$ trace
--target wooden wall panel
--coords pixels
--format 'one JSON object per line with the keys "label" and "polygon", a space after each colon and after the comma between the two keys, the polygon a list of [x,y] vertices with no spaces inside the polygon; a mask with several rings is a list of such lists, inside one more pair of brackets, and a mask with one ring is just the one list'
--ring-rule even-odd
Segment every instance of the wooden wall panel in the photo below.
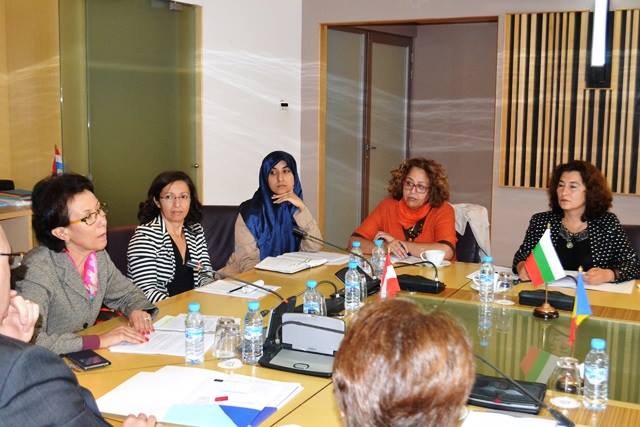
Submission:
{"label": "wooden wall panel", "polygon": [[573,12],[518,14],[507,15],[505,21],[505,41],[503,81],[500,182],[502,186],[526,188],[546,188],[550,173],[556,165],[572,159],[583,159],[591,162],[602,170],[615,193],[628,194],[640,194],[638,160],[640,141],[640,56],[638,52],[640,41],[640,10],[617,10],[610,14],[613,19],[613,31],[610,88],[596,89],[586,87],[586,74],[592,22],[590,12]]}

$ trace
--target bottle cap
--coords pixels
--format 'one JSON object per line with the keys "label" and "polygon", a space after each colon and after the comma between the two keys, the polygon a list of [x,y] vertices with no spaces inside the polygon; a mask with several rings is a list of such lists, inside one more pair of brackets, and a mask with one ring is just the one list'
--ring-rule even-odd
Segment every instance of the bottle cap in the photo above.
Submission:
{"label": "bottle cap", "polygon": [[356,269],[358,266],[358,262],[356,261],[349,261],[348,264],[348,268],[351,269]]}
{"label": "bottle cap", "polygon": [[492,262],[493,260],[492,256],[484,256],[483,258],[483,262]]}
{"label": "bottle cap", "polygon": [[200,310],[200,304],[196,302],[193,302],[189,304],[188,307],[189,312],[199,312]]}
{"label": "bottle cap", "polygon": [[308,280],[307,283],[307,287],[312,289],[316,287],[317,285],[317,281],[313,280]]}
{"label": "bottle cap", "polygon": [[593,338],[591,341],[591,348],[600,351],[604,350],[606,346],[606,342],[604,339],[598,338]]}
{"label": "bottle cap", "polygon": [[357,240],[354,240],[352,243],[352,247],[357,248],[359,248],[361,246],[361,242]]}
{"label": "bottle cap", "polygon": [[374,241],[375,245],[378,247],[382,247],[383,241],[382,239],[378,239]]}
{"label": "bottle cap", "polygon": [[257,301],[250,301],[248,304],[248,306],[249,310],[256,311],[259,309],[259,302]]}

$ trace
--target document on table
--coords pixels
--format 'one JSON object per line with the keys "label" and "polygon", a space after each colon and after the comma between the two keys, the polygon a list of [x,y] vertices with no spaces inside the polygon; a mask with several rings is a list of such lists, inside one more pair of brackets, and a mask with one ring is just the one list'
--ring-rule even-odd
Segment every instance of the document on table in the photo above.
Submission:
{"label": "document on table", "polygon": [[[258,289],[237,281],[226,279],[222,280],[219,280],[200,287],[194,288],[195,291],[219,295],[223,295],[249,299],[259,299],[264,297],[268,292]],[[258,280],[252,283],[274,291],[281,288],[277,286],[265,285],[263,280]]]}
{"label": "document on table", "polygon": [[[121,353],[148,354],[178,356],[185,357],[185,337],[183,332],[156,330],[149,335],[149,341],[139,344],[127,343],[123,343],[109,347],[110,352]],[[213,344],[214,340],[214,336],[213,332],[205,332],[204,339],[204,351],[206,352]]]}
{"label": "document on table", "polygon": [[285,404],[303,389],[299,383],[266,380],[248,376],[224,373],[206,369],[174,366],[166,366],[155,372],[140,372],[97,400],[100,412],[125,416],[131,413],[145,413],[155,415],[160,422],[197,426],[244,426],[257,425]]}
{"label": "document on table", "polygon": [[329,265],[339,265],[346,264],[349,259],[349,254],[335,252],[323,251],[313,252],[299,251],[284,254],[288,257],[292,258],[316,260],[323,260]]}
{"label": "document on table", "polygon": [[[585,283],[585,289],[597,291],[609,292],[625,294],[631,294],[636,280],[631,280],[619,283],[605,283],[598,285],[589,285]],[[571,288],[575,290],[576,283],[571,277],[565,277],[548,284],[548,288],[557,287]],[[577,271],[566,271],[567,276],[577,277],[578,273]]]}
{"label": "document on table", "polygon": [[300,256],[298,253],[287,253],[285,254],[274,257],[269,256],[260,261],[255,267],[257,269],[282,273],[291,274],[307,269],[319,266],[327,263],[327,258],[316,258]]}

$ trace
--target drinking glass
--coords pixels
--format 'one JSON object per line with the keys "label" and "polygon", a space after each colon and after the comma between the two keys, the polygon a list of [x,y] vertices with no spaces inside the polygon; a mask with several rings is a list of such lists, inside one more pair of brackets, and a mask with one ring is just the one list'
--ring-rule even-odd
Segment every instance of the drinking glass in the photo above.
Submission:
{"label": "drinking glass", "polygon": [[509,272],[498,272],[498,278],[495,291],[499,295],[495,302],[498,304],[507,305],[513,305],[514,303],[512,295],[513,275]]}
{"label": "drinking glass", "polygon": [[[566,393],[579,395],[581,393],[582,383],[578,367],[578,359],[571,357],[562,357],[557,360],[556,366],[548,382],[549,389]],[[571,407],[577,403],[577,400],[570,397],[564,397],[565,402]]]}
{"label": "drinking glass", "polygon": [[237,357],[241,338],[239,325],[235,323],[232,318],[220,317],[217,322],[214,343],[214,356],[219,359],[225,359]]}

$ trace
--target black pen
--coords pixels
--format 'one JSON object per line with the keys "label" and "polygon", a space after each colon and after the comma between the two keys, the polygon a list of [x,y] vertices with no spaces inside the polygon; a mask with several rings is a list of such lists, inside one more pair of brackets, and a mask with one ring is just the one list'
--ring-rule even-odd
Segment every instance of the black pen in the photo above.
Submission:
{"label": "black pen", "polygon": [[247,285],[244,285],[233,289],[229,291],[228,290],[228,294],[230,294],[239,290],[240,290],[246,286]]}

